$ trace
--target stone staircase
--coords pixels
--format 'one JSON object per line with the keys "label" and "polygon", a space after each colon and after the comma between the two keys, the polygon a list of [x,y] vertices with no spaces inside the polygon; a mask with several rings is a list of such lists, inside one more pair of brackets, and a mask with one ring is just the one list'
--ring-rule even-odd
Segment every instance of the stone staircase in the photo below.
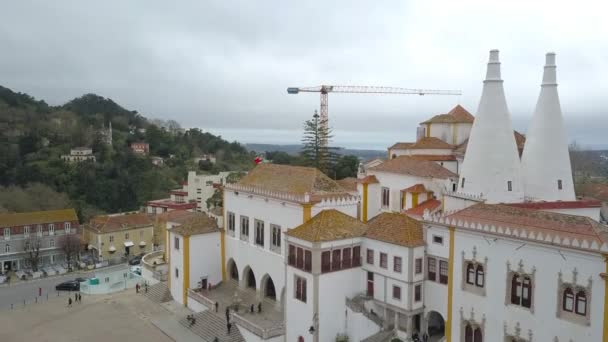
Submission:
{"label": "stone staircase", "polygon": [[143,295],[152,301],[158,303],[162,303],[167,302],[173,300],[172,295],[171,297],[170,291],[166,283],[161,282],[154,285],[148,287],[148,291],[146,294],[144,286],[139,290]]}
{"label": "stone staircase", "polygon": [[394,331],[380,331],[380,332],[368,337],[361,341],[362,342],[389,342],[391,338],[393,338],[395,335]]}
{"label": "stone staircase", "polygon": [[227,334],[227,330],[225,317],[211,310],[207,310],[193,315],[196,321],[196,323],[192,326],[185,316],[179,320],[180,324],[181,324],[202,338],[205,342],[214,342],[214,338],[217,338],[219,342],[245,342],[245,340],[234,323],[232,326],[230,335]]}

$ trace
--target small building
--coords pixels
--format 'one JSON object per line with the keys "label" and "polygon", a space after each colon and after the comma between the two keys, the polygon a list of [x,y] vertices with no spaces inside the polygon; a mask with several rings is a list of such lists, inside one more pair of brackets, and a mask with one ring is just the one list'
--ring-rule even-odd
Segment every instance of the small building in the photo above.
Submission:
{"label": "small building", "polygon": [[184,186],[188,194],[188,199],[196,201],[196,211],[207,212],[208,210],[206,202],[214,193],[218,187],[225,185],[228,177],[232,173],[231,171],[221,172],[216,175],[208,175],[198,174],[194,171],[190,171],[188,174],[188,181]]}
{"label": "small building", "polygon": [[164,165],[164,159],[162,157],[154,156],[150,158],[153,165],[158,166],[160,166],[159,167]]}
{"label": "small building", "polygon": [[172,297],[178,302],[186,306],[188,298],[188,289],[206,289],[221,282],[222,278],[222,263],[216,256],[221,255],[220,244],[220,230],[215,220],[204,213],[194,213],[194,215],[182,220],[168,229],[168,237],[169,243],[167,251],[169,255],[170,267],[168,281]]}
{"label": "small building", "polygon": [[95,155],[94,157],[92,148],[88,147],[78,147],[70,149],[70,155],[62,155],[61,158],[65,161],[70,162],[79,162],[90,161],[95,162],[96,160]]}
{"label": "small building", "polygon": [[127,256],[144,254],[153,250],[154,234],[154,219],[150,215],[143,213],[121,213],[117,214],[97,216],[84,226],[84,238],[88,245],[88,249],[94,252],[94,257],[99,261],[122,261]]}
{"label": "small building", "polygon": [[149,144],[144,142],[135,142],[130,144],[131,149],[135,154],[142,155],[148,155],[149,153]]}
{"label": "small building", "polygon": [[213,164],[217,163],[216,162],[216,158],[215,155],[211,154],[203,154],[202,156],[194,158],[194,162],[198,164],[199,163],[202,161],[208,161]]}
{"label": "small building", "polygon": [[197,203],[193,200],[189,198],[188,190],[187,185],[183,185],[181,189],[175,189],[170,191],[170,197],[162,199],[149,201],[146,204],[146,212],[149,214],[159,214],[169,212],[175,210],[186,210],[193,211],[197,208]]}
{"label": "small building", "polygon": [[154,216],[155,223],[154,228],[154,250],[166,250],[167,238],[167,228],[172,226],[172,223],[178,222],[184,222],[189,219],[195,217],[196,214],[197,213],[191,210],[177,209],[158,214]]}
{"label": "small building", "polygon": [[35,245],[39,245],[40,255],[38,265],[39,270],[51,265],[62,265],[65,261],[65,253],[62,247],[67,235],[74,236],[78,241],[78,252],[80,248],[80,238],[78,234],[79,222],[74,209],[57,210],[17,213],[0,214],[0,267],[0,273],[4,274],[9,271],[18,271],[32,268],[29,252]]}

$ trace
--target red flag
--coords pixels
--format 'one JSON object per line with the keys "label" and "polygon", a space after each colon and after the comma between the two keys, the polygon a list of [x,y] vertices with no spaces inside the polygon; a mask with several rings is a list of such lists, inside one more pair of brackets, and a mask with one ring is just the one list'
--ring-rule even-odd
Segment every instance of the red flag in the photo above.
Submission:
{"label": "red flag", "polygon": [[257,156],[254,161],[256,165],[262,162],[263,160],[261,157]]}

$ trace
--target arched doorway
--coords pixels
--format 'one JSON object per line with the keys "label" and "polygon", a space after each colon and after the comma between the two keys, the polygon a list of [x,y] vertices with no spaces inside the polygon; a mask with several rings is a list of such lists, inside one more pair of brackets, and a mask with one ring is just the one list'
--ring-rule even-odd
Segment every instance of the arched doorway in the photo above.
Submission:
{"label": "arched doorway", "polygon": [[231,258],[228,262],[228,272],[231,280],[232,279],[238,281],[239,279],[239,275],[237,266],[234,260],[232,259]]}
{"label": "arched doorway", "polygon": [[437,341],[441,338],[445,336],[445,321],[441,314],[435,311],[430,311],[427,317],[427,331],[431,341]]}
{"label": "arched doorway", "polygon": [[256,289],[256,279],[254,274],[252,270],[249,266],[246,266],[243,272],[243,279],[245,282],[245,287]]}
{"label": "arched doorway", "polygon": [[271,277],[267,274],[265,274],[262,278],[261,285],[263,296],[271,299],[276,300],[276,292],[274,283]]}

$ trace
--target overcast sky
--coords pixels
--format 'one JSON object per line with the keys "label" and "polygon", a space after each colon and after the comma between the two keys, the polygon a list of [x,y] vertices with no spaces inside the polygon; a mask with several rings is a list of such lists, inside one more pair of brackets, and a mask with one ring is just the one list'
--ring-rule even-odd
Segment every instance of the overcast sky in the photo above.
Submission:
{"label": "overcast sky", "polygon": [[335,145],[364,148],[384,148],[395,142],[413,140],[417,123],[435,114],[444,113],[459,103],[475,114],[479,100],[489,49],[500,49],[504,84],[515,128],[525,132],[539,92],[545,52],[557,52],[559,92],[570,138],[584,145],[608,144],[608,25],[605,20],[608,9],[598,1],[471,1],[199,1],[89,1],[73,0],[35,1],[4,1],[0,13],[0,84],[45,100],[51,104],[61,104],[85,93],[94,93],[111,98],[128,109],[136,110],[148,117],[176,120],[186,127],[198,127],[241,142],[298,143],[303,123],[319,105],[319,96],[315,93],[288,95],[285,89],[290,86],[313,86],[321,84],[394,86],[410,88],[461,89],[464,95],[452,97],[404,95],[329,94],[330,125],[334,128]]}

